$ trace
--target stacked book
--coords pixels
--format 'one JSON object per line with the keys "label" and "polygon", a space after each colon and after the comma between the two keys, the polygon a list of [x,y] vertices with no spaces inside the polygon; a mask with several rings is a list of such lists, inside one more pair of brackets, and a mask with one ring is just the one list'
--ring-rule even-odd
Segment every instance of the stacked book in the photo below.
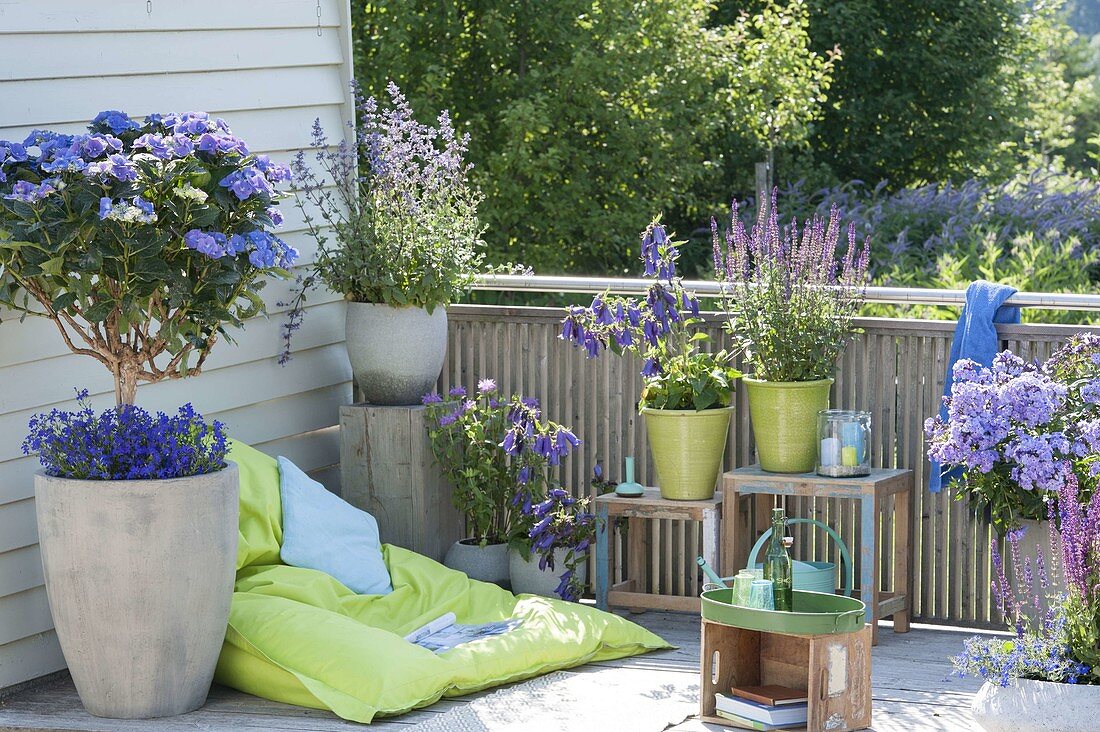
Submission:
{"label": "stacked book", "polygon": [[729,695],[715,693],[716,715],[737,727],[756,730],[780,730],[805,726],[808,718],[808,707],[806,691],[776,685],[732,687]]}

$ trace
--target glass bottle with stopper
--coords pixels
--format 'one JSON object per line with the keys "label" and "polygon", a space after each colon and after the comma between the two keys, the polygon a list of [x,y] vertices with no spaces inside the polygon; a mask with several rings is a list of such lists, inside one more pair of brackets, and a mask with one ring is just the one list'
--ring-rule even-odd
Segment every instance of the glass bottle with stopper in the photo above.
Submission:
{"label": "glass bottle with stopper", "polygon": [[793,569],[789,549],[793,542],[793,538],[785,536],[787,519],[784,508],[774,508],[772,512],[772,531],[770,544],[764,560],[764,578],[772,581],[773,585],[775,610],[791,611],[793,607]]}

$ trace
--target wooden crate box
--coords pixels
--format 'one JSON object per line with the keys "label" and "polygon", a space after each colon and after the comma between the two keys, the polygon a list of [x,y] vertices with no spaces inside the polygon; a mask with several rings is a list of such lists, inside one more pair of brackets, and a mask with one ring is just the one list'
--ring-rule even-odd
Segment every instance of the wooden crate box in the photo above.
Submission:
{"label": "wooden crate box", "polygon": [[452,488],[435,464],[427,431],[425,408],[421,406],[393,407],[353,404],[340,409],[342,496],[350,503],[372,514],[378,522],[381,540],[442,561],[449,546],[464,536],[463,517],[452,504]]}
{"label": "wooden crate box", "polygon": [[715,692],[730,695],[730,686],[780,685],[808,691],[808,724],[794,732],[846,732],[870,727],[871,721],[871,694],[870,671],[871,629],[869,625],[854,633],[827,635],[802,635],[754,631],[702,620],[700,703],[700,716],[704,721],[734,727],[732,723],[715,714]]}

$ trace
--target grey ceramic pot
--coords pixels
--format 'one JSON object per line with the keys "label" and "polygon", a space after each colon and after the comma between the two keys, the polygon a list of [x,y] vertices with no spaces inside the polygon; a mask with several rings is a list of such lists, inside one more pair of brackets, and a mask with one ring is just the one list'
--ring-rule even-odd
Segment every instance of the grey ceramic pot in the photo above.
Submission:
{"label": "grey ceramic pot", "polygon": [[367,403],[388,406],[420,404],[422,396],[434,388],[442,368],[446,352],[447,336],[447,316],[444,306],[437,306],[430,315],[423,309],[409,307],[397,308],[379,304],[348,302],[346,316],[346,346],[355,380]]}
{"label": "grey ceramic pot", "polygon": [[40,472],[35,475],[36,513],[48,600],[59,641],[81,701],[92,715],[115,718],[147,718],[178,715],[201,707],[206,699],[225,635],[234,582],[238,532],[238,469],[232,462],[226,469],[212,474],[165,480],[98,481],[55,478]]}
{"label": "grey ceramic pot", "polygon": [[493,583],[503,587],[509,587],[509,552],[507,543],[493,544],[481,547],[474,543],[465,543],[471,540],[463,540],[453,544],[448,550],[444,559],[445,566],[462,572],[472,579]]}
{"label": "grey ceramic pot", "polygon": [[986,682],[972,700],[972,710],[975,721],[987,732],[1094,732],[1098,727],[1097,719],[1100,715],[1100,687],[1086,684],[1071,684],[1019,679],[1004,687]]}
{"label": "grey ceramic pot", "polygon": [[[567,549],[556,549],[554,553],[555,569],[539,570],[539,556],[531,555],[527,561],[519,551],[513,550],[509,552],[509,572],[512,592],[516,594],[532,594],[550,597],[558,597],[555,591],[560,583],[561,576],[565,571]],[[587,563],[582,563],[576,568],[582,582],[587,580]]]}

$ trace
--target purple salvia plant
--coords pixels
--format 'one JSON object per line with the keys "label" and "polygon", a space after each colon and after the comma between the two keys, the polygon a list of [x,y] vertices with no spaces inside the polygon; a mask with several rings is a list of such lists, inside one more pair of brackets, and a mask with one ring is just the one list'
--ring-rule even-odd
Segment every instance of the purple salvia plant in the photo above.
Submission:
{"label": "purple salvia plant", "polygon": [[[1019,545],[1025,530],[1021,528],[1009,532],[1007,538],[1017,580],[1015,587],[1006,577],[1003,559],[995,537],[990,543],[993,568],[992,589],[1002,615],[1015,632],[1010,641],[1001,637],[975,636],[964,641],[964,651],[952,659],[956,675],[979,677],[1003,687],[1020,678],[1066,683],[1092,682],[1096,678],[1091,674],[1093,654],[1075,644],[1075,630],[1081,618],[1073,602],[1061,596],[1047,594],[1046,590],[1054,585],[1043,568],[1042,549],[1036,554],[1034,575],[1028,571],[1030,557],[1025,557],[1021,563]],[[1034,586],[1034,579],[1039,581],[1039,589]]]}
{"label": "purple salvia plant", "polygon": [[777,192],[773,192],[770,206],[762,209],[750,231],[739,216],[737,203],[732,204],[728,228],[721,235],[716,220],[711,222],[715,274],[725,287],[724,301],[728,319],[728,329],[757,378],[772,381],[807,381],[831,377],[841,353],[854,333],[851,320],[861,304],[867,276],[870,241],[858,242],[852,226],[848,226],[847,249],[838,259],[837,250],[841,232],[839,211],[834,205],[827,220],[815,215],[799,230],[796,220],[784,229],[779,226]]}

